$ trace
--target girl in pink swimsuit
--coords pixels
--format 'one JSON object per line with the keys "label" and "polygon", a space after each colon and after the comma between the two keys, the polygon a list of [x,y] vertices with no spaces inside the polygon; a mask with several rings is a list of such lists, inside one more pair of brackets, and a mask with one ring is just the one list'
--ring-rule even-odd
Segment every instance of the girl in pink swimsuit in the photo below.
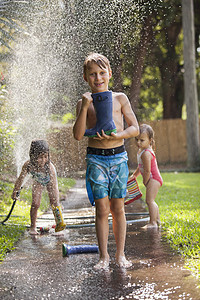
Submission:
{"label": "girl in pink swimsuit", "polygon": [[143,123],[140,127],[140,134],[136,138],[136,143],[139,149],[137,154],[138,166],[132,176],[137,177],[140,173],[143,177],[143,183],[146,188],[146,202],[148,206],[150,218],[150,222],[144,228],[157,228],[160,223],[159,209],[157,203],[156,205],[155,199],[159,189],[163,185],[163,180],[160,174],[157,163],[155,155],[153,149],[155,143],[154,138],[154,132],[151,126]]}

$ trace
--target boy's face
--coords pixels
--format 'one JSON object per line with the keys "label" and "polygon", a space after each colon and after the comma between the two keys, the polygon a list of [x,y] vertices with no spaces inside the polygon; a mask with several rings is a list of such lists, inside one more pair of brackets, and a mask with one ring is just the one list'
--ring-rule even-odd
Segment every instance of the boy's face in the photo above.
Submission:
{"label": "boy's face", "polygon": [[86,76],[84,76],[84,80],[88,83],[91,89],[92,93],[96,93],[101,92],[108,91],[108,87],[109,81],[112,75],[112,72],[107,69],[109,68],[101,68],[95,63],[91,63],[88,69],[87,68]]}

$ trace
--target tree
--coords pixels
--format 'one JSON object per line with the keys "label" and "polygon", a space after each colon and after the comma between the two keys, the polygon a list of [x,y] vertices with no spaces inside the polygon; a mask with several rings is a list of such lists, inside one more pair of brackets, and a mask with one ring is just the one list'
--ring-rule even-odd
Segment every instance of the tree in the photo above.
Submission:
{"label": "tree", "polygon": [[140,34],[140,40],[135,50],[135,60],[132,71],[132,83],[130,87],[130,93],[129,97],[133,108],[137,111],[138,107],[139,96],[140,94],[141,81],[143,70],[145,59],[149,46],[153,36],[153,31],[152,26],[153,28],[152,21],[152,15],[150,14],[144,18],[144,20]]}
{"label": "tree", "polygon": [[[163,108],[163,118],[166,119],[181,118],[182,113],[183,99],[183,88],[182,90],[183,77],[181,72],[182,68],[180,57],[181,57],[180,48],[178,50],[176,49],[180,43],[180,35],[182,27],[181,20],[181,14],[180,3],[176,1],[174,5],[170,15],[165,18],[160,17],[159,27],[157,27],[155,35],[155,47],[153,50],[157,61],[161,76],[162,86]],[[167,8],[170,8],[166,6],[163,11],[166,13]]]}
{"label": "tree", "polygon": [[[183,98],[183,84],[181,42],[181,31],[182,27],[181,20],[181,10],[180,1],[173,0],[171,1],[150,1],[132,1],[140,7],[137,11],[137,26],[130,28],[123,33],[121,48],[121,52],[118,47],[118,53],[121,53],[120,62],[117,73],[118,75],[121,69],[122,78],[128,85],[121,84],[121,89],[126,87],[126,91],[134,108],[139,116],[142,110],[144,113],[144,108],[141,95],[144,85],[141,85],[145,78],[145,68],[151,68],[155,78],[154,84],[152,80],[149,90],[145,85],[145,94],[150,94],[153,89],[155,90],[154,94],[158,94],[157,87],[159,82],[160,88],[158,97],[154,101],[149,95],[149,106],[153,100],[154,104],[162,98],[163,102],[163,118],[180,118],[182,114]],[[114,83],[117,81],[117,86],[120,86],[120,79],[119,75],[117,80],[115,78],[117,72],[113,72],[114,76]],[[160,71],[160,75],[157,74],[157,66]],[[127,34],[132,28],[132,34]]]}
{"label": "tree", "polygon": [[[131,83],[129,96],[134,107],[138,107],[140,116],[140,111],[144,111],[144,106],[142,102],[141,92],[143,92],[143,87],[148,88],[145,84],[141,85],[142,81],[144,81],[146,76],[145,72],[151,70],[154,75],[154,84],[152,80],[150,88],[145,90],[145,94],[149,94],[145,99],[149,98],[149,105],[151,105],[151,101],[156,102],[150,96],[152,90],[155,90],[154,94],[158,93],[158,86],[157,81],[161,82],[158,98],[162,98],[163,104],[163,118],[180,118],[182,114],[183,98],[182,86],[183,78],[181,71],[182,69],[180,47],[180,35],[182,26],[181,23],[181,14],[180,1],[174,1],[164,1],[161,3],[149,3],[150,8],[145,10],[142,28],[140,32],[140,40],[137,45],[134,54],[132,83]],[[157,74],[157,66],[159,69],[160,75]]]}
{"label": "tree", "polygon": [[194,26],[194,22],[193,1],[184,0],[182,1],[183,21],[184,43],[184,87],[185,99],[187,111],[187,120],[186,124],[187,138],[188,160],[188,167],[196,167],[199,160],[199,117],[198,108],[197,87],[196,83],[195,60],[195,49]]}

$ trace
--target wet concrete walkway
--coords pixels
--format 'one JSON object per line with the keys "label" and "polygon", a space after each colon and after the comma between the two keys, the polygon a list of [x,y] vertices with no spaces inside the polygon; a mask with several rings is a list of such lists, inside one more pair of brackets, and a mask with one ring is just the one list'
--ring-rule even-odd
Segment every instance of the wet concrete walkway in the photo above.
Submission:
{"label": "wet concrete walkway", "polygon": [[[152,230],[144,231],[141,227],[145,225],[147,221],[141,221],[141,217],[146,219],[145,215],[138,216],[133,214],[146,211],[143,201],[139,200],[126,207],[127,218],[129,222],[127,226],[126,255],[133,263],[133,267],[127,270],[119,269],[111,258],[110,271],[93,271],[93,265],[97,263],[99,255],[94,253],[71,255],[67,257],[62,257],[62,244],[76,245],[85,244],[97,244],[93,223],[95,210],[90,206],[85,189],[84,180],[78,180],[76,186],[70,190],[63,204],[65,219],[69,227],[64,234],[56,236],[51,233],[32,237],[27,233],[18,245],[16,250],[9,254],[0,266],[0,300],[13,299],[17,300],[40,299],[85,299],[105,300],[109,299],[189,299],[200,300],[200,291],[197,287],[197,281],[189,272],[183,268],[183,263],[180,257],[171,250],[159,230]],[[53,224],[52,212],[48,212],[38,219],[38,226],[42,225]],[[109,245],[109,252],[112,259],[115,254],[115,240],[110,226]],[[79,227],[84,222],[84,227]],[[89,217],[84,219],[81,217]]]}

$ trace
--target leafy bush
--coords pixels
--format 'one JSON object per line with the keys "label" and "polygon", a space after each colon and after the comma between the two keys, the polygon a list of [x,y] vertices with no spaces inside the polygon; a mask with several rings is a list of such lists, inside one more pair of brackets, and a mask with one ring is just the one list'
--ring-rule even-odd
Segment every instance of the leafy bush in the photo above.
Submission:
{"label": "leafy bush", "polygon": [[14,143],[13,139],[14,133],[14,129],[11,123],[8,121],[7,116],[6,107],[7,95],[8,93],[4,84],[0,88],[0,167],[1,171],[3,169],[5,165],[7,165],[9,160],[11,156],[12,150]]}

